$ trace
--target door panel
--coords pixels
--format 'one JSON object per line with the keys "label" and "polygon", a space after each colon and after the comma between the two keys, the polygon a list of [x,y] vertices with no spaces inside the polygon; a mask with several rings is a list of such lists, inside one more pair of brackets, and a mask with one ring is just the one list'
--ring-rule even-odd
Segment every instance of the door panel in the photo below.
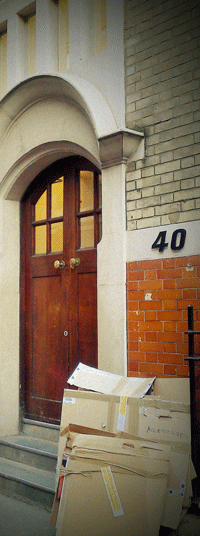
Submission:
{"label": "door panel", "polygon": [[[67,388],[67,379],[80,361],[92,366],[97,366],[97,278],[96,274],[97,258],[96,247],[99,235],[98,222],[101,211],[98,201],[98,172],[86,160],[71,158],[52,165],[35,180],[22,200],[22,268],[21,286],[22,320],[21,351],[22,379],[24,387],[24,413],[26,417],[47,422],[59,422],[64,388]],[[90,230],[88,236],[94,247],[86,248],[87,232],[82,240],[80,231],[82,219],[86,220],[92,216],[94,221],[93,238]],[[76,266],[70,263],[71,258],[78,258],[80,263]],[[83,206],[88,210],[80,210],[80,193],[84,202]],[[64,261],[64,267],[53,263]],[[84,172],[81,176],[81,168]]]}
{"label": "door panel", "polygon": [[96,312],[97,308],[96,283],[96,273],[79,273],[78,276],[78,286],[79,312],[78,321],[79,329],[78,338],[79,346],[78,351],[81,361],[84,363],[86,358],[86,364],[93,366],[94,360],[94,349],[97,344],[97,332],[96,328],[97,322],[97,316]]}
{"label": "door panel", "polygon": [[[62,367],[62,363],[58,359],[61,349],[61,278],[53,276],[45,278],[33,278],[33,310],[32,333],[32,368],[31,372],[32,384],[32,396],[45,398],[47,391],[51,400],[55,395],[55,387],[57,382],[62,388],[62,378],[63,374]],[[62,392],[58,393],[61,397]],[[49,298],[51,295],[51,301]],[[46,365],[48,362],[48,368]]]}

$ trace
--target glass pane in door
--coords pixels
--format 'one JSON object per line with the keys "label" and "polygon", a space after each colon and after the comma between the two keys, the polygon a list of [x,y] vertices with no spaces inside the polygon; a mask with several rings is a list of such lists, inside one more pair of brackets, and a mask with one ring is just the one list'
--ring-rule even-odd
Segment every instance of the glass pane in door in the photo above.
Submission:
{"label": "glass pane in door", "polygon": [[81,171],[80,172],[80,212],[88,211],[89,210],[93,210],[94,206],[94,176],[93,172],[83,170]]}
{"label": "glass pane in door", "polygon": [[80,219],[80,246],[81,248],[85,248],[94,247],[94,216],[88,216],[90,217],[85,217]]}
{"label": "glass pane in door", "polygon": [[47,192],[46,189],[40,197],[35,205],[35,221],[45,220],[47,216]]}
{"label": "glass pane in door", "polygon": [[38,255],[46,254],[46,225],[43,225],[35,227],[35,254]]}
{"label": "glass pane in door", "polygon": [[54,218],[59,217],[63,215],[63,177],[61,177],[53,183],[51,185],[51,218]]}
{"label": "glass pane in door", "polygon": [[51,252],[58,252],[63,251],[63,222],[59,222],[51,224]]}

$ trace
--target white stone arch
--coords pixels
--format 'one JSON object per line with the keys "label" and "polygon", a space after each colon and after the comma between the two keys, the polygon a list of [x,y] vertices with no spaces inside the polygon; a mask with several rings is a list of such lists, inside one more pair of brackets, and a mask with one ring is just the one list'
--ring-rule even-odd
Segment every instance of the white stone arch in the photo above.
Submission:
{"label": "white stone arch", "polygon": [[87,158],[100,169],[99,146],[98,137],[116,128],[116,124],[111,111],[105,100],[93,86],[77,78],[73,82],[57,76],[36,76],[23,82],[9,92],[2,100],[0,104],[0,157],[1,161],[0,172],[0,298],[2,318],[0,325],[0,359],[1,365],[0,388],[0,403],[2,410],[0,417],[0,434],[14,433],[18,430],[19,416],[19,390],[20,386],[19,365],[19,315],[20,289],[19,284],[20,262],[20,200],[29,185],[38,173],[54,162],[69,155],[81,155]]}
{"label": "white stone arch", "polygon": [[75,76],[69,80],[55,76],[43,75],[28,79],[17,86],[1,101],[0,110],[0,157],[1,161],[0,176],[0,187],[4,198],[18,200],[20,196],[34,177],[39,172],[55,160],[71,154],[81,154],[100,167],[98,144],[98,138],[116,129],[116,124],[111,111],[102,95],[89,83]]}
{"label": "white stone arch", "polygon": [[98,168],[100,167],[99,161],[87,150],[77,144],[66,141],[53,141],[48,143],[42,144],[36,147],[32,150],[24,154],[12,167],[4,177],[2,188],[3,197],[8,200],[20,201],[24,193],[34,178],[44,169],[54,162],[68,156],[76,155],[85,157],[90,161]]}

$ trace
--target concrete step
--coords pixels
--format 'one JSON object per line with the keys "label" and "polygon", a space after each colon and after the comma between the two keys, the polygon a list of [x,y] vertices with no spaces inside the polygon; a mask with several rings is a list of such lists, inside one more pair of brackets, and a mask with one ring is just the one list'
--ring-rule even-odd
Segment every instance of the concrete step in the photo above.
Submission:
{"label": "concrete step", "polygon": [[37,421],[27,419],[23,419],[23,434],[28,436],[37,438],[38,439],[43,439],[55,442],[59,443],[58,442],[60,429],[60,425],[54,425],[46,423],[40,423]]}
{"label": "concrete step", "polygon": [[11,436],[0,438],[0,492],[10,496],[17,497],[29,502],[37,504],[48,509],[51,509],[53,502],[55,490],[57,457],[59,432],[59,426],[25,420],[22,433]]}
{"label": "concrete step", "polygon": [[29,437],[23,434],[19,434],[21,435],[9,436],[4,438],[0,438],[0,456],[17,462],[50,471],[55,472],[56,468],[57,458],[58,443],[52,441],[41,439]]}
{"label": "concrete step", "polygon": [[24,500],[44,507],[48,509],[52,507],[55,490],[55,473],[24,464],[1,457],[0,460],[0,487],[1,493],[15,497],[24,499]]}

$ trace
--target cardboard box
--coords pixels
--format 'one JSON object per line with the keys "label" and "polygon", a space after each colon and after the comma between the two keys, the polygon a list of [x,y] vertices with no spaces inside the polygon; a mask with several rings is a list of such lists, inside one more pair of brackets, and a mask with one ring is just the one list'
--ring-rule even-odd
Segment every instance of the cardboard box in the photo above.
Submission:
{"label": "cardboard box", "polygon": [[164,506],[169,470],[169,453],[167,448],[155,447],[149,442],[143,442],[127,439],[103,437],[75,434],[68,435],[67,449],[65,455],[69,455],[67,468],[62,471],[67,474],[64,479],[56,527],[58,536],[64,536],[68,534],[75,536],[100,536],[104,535],[115,536],[119,534],[126,536],[132,536],[134,526],[134,536],[158,536]]}
{"label": "cardboard box", "polygon": [[[64,414],[67,425],[70,422],[107,430],[113,432],[124,431],[154,440],[190,443],[190,420],[189,389],[188,379],[180,379],[169,378],[159,379],[139,378],[123,378],[79,363],[79,364],[67,382],[78,387],[102,393],[100,397],[93,397],[93,404],[88,405],[89,391],[84,397],[84,409],[78,408],[68,408],[68,415]],[[66,389],[64,393],[63,404],[67,403],[76,405],[76,395],[70,396]],[[155,393],[161,393],[152,397],[144,395],[153,387]],[[82,421],[88,414],[89,421]],[[102,394],[110,396],[103,398]]]}
{"label": "cardboard box", "polygon": [[[167,490],[164,505],[162,519],[162,525],[175,529],[177,528],[180,518],[183,506],[189,506],[191,494],[190,467],[190,458],[188,445],[183,443],[156,443],[152,441],[142,439],[127,433],[119,432],[122,437],[134,441],[135,448],[139,441],[144,450],[148,444],[148,448],[155,449],[168,452],[170,461],[170,466],[167,486]],[[67,428],[62,427],[61,436],[59,440],[59,473],[60,471],[61,462],[65,448],[68,430],[77,431],[87,434],[98,434],[100,437],[108,435],[115,438],[114,434],[98,430],[92,430],[86,427],[74,425],[70,424]],[[54,513],[52,517],[53,524],[56,523],[58,504],[54,508]]]}
{"label": "cardboard box", "polygon": [[[162,516],[162,525],[176,529],[180,520],[181,513],[184,506],[189,506],[192,492],[191,483],[192,466],[190,456],[190,407],[188,403],[189,397],[189,384],[173,378],[174,382],[168,383],[171,379],[156,379],[154,383],[154,391],[156,395],[150,396],[144,394],[149,391],[149,379],[143,383],[128,386],[126,382],[133,378],[124,378],[119,380],[114,376],[114,381],[111,374],[101,371],[97,371],[93,374],[91,367],[85,367],[83,371],[82,366],[70,383],[75,382],[77,386],[83,388],[83,384],[89,386],[92,391],[83,390],[65,390],[63,400],[61,419],[61,435],[59,445],[57,473],[59,474],[62,457],[65,446],[66,436],[62,435],[70,422],[80,426],[95,428],[102,432],[109,432],[117,434],[131,434],[132,439],[137,437],[144,438],[154,448],[156,441],[163,448],[170,450],[170,467]],[[107,394],[94,391],[97,389],[106,390]]]}
{"label": "cardboard box", "polygon": [[79,363],[73,373],[68,380],[69,385],[72,385],[86,390],[90,390],[106,394],[113,394],[121,396],[124,395],[137,398],[142,398],[151,388],[155,379],[156,378],[129,378],[114,374]]}
{"label": "cardboard box", "polygon": [[174,529],[177,528],[180,521],[181,514],[184,503],[185,492],[188,484],[187,479],[188,472],[190,465],[190,458],[188,453],[174,450],[171,450],[170,455],[170,468],[168,481],[167,486],[164,509],[161,521],[161,525]]}
{"label": "cardboard box", "polygon": [[189,378],[156,378],[153,385],[154,396],[160,396],[164,400],[182,403],[189,405],[190,403],[190,382]]}
{"label": "cardboard box", "polygon": [[115,433],[119,431],[123,431],[143,437],[154,441],[175,442],[190,444],[190,405],[163,400],[153,396],[146,396],[140,399],[129,397],[125,397],[125,403],[122,408],[122,397],[115,395],[107,395],[99,393],[85,391],[65,390],[64,393],[61,417],[61,430],[70,423],[79,424],[84,426],[88,426]]}
{"label": "cardboard box", "polygon": [[[162,400],[156,397],[145,397],[139,407],[139,420],[137,428],[138,435],[156,441],[186,444],[190,447],[191,441],[190,416],[190,405]],[[131,418],[131,413],[130,411],[129,423],[130,421],[129,428],[131,432],[133,428]]]}

